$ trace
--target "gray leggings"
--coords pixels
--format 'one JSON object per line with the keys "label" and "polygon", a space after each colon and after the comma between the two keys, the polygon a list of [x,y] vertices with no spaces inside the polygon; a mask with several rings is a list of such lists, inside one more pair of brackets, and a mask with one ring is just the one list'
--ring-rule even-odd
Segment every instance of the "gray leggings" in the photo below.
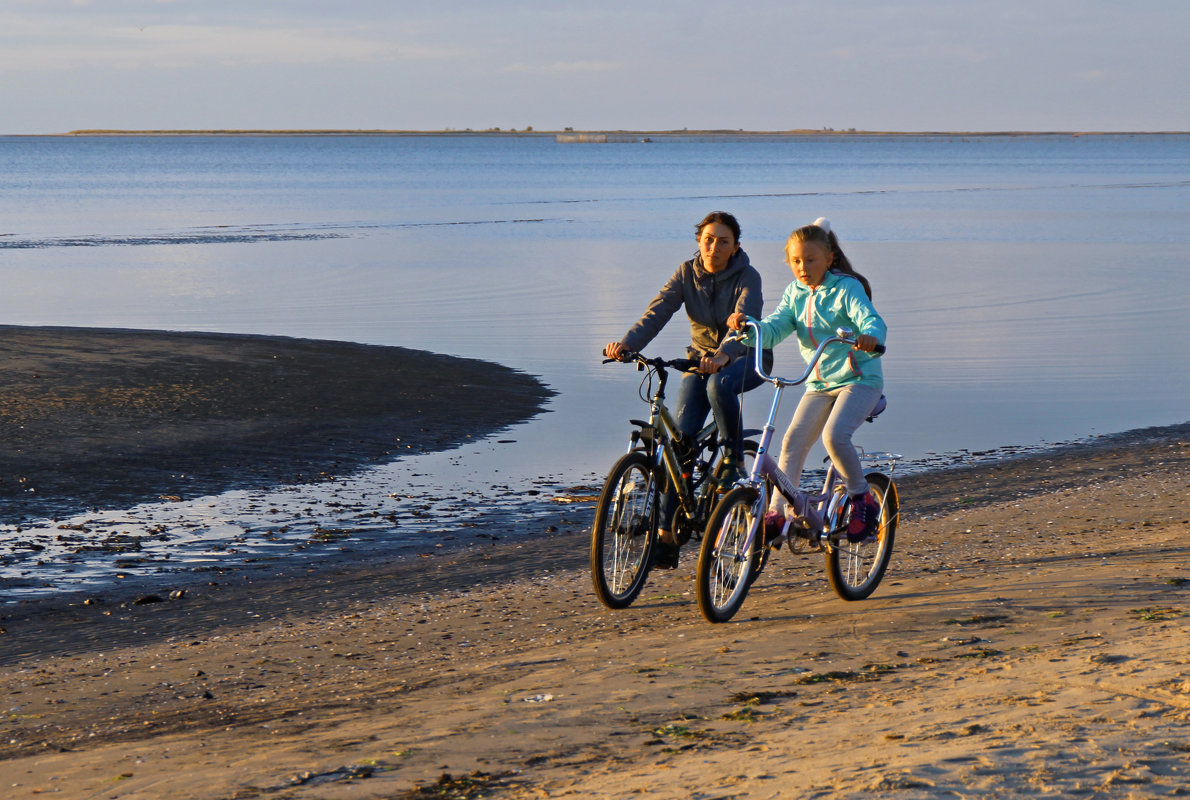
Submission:
{"label": "gray leggings", "polygon": [[[849,496],[868,492],[868,486],[860,459],[852,442],[852,435],[873,411],[881,395],[881,390],[867,385],[853,384],[826,392],[804,392],[783,441],[778,467],[791,478],[795,486],[799,485],[804,462],[815,441],[821,433],[823,443],[832,461],[842,478]],[[779,494],[773,498],[772,508],[784,514],[786,503]]]}

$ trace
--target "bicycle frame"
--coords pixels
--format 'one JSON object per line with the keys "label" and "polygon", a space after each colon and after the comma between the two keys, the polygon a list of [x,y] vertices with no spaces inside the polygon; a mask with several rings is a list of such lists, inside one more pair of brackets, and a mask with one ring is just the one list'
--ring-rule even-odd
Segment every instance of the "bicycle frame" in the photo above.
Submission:
{"label": "bicycle frame", "polygon": [[[665,365],[656,359],[648,360],[637,354],[636,360],[641,369],[652,369],[658,375],[658,388],[650,399],[650,416],[648,421],[629,420],[639,428],[631,433],[628,451],[636,448],[641,439],[648,439],[647,451],[658,466],[663,466],[676,492],[680,507],[689,519],[694,517],[696,506],[695,487],[690,486],[688,476],[682,472],[682,466],[674,448],[674,442],[682,437],[675,420],[664,402],[666,384],[668,379]],[[712,421],[702,429],[690,444],[697,456],[700,441],[717,425]],[[657,436],[659,430],[663,435]]]}
{"label": "bicycle frame", "polygon": [[[836,335],[821,342],[810,359],[803,374],[796,379],[771,376],[764,369],[761,358],[763,347],[763,334],[754,320],[748,319],[745,324],[756,336],[754,369],[761,378],[776,388],[768,416],[763,427],[760,441],[750,475],[740,483],[752,487],[760,493],[762,510],[768,506],[766,478],[791,506],[793,512],[786,524],[786,532],[794,519],[800,520],[810,532],[812,539],[829,548],[835,543],[830,539],[836,531],[828,529],[827,522],[836,516],[830,502],[837,494],[834,489],[837,478],[837,471],[833,463],[829,466],[822,493],[810,494],[795,486],[789,477],[781,470],[769,451],[775,429],[775,420],[784,390],[788,387],[801,385],[809,378],[822,355],[829,346],[838,343],[855,345],[854,333],[844,328],[837,329]],[[762,514],[753,519],[743,550],[748,551],[756,537],[762,521]],[[885,460],[895,461],[899,457],[892,454],[877,454]],[[861,453],[861,458],[868,460],[868,456]],[[884,501],[879,511],[884,512]]]}
{"label": "bicycle frame", "polygon": [[[850,522],[848,496],[835,463],[829,464],[820,495],[802,491],[779,467],[770,452],[778,409],[785,388],[806,382],[827,347],[841,343],[856,346],[856,339],[850,330],[839,328],[834,335],[818,345],[802,375],[796,379],[769,376],[758,357],[754,366],[761,379],[775,386],[774,397],[750,473],[722,496],[708,519],[696,571],[696,593],[700,612],[712,623],[727,622],[739,610],[756,575],[760,573],[771,551],[787,540],[791,552],[796,552],[796,543],[803,540],[825,555],[827,579],[840,599],[851,601],[866,599],[876,589],[887,570],[895,539],[899,502],[893,478],[881,470],[864,471],[871,493],[879,497],[879,509],[874,530],[852,540],[844,521]],[[776,491],[791,504],[784,529],[762,533],[770,491]],[[898,455],[887,453],[869,455],[856,448],[862,462],[883,461],[895,466]],[[763,335],[754,319],[745,323],[755,331],[757,353],[763,351]],[[879,402],[867,418],[871,421],[884,407]]]}

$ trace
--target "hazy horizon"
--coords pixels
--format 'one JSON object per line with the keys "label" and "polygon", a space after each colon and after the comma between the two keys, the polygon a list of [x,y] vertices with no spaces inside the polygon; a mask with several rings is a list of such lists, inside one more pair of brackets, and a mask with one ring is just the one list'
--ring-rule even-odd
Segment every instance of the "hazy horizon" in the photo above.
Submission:
{"label": "hazy horizon", "polygon": [[872,0],[825,4],[793,0],[738,3],[730,9],[703,0],[584,4],[515,0],[497,5],[468,0],[439,4],[366,0],[345,4],[272,0],[25,0],[0,5],[0,103],[6,109],[0,134],[53,134],[83,129],[180,130],[485,130],[492,129],[670,131],[680,130],[942,132],[1162,132],[1190,130],[1190,51],[1183,45],[1190,31],[1190,5],[1179,0],[1138,0],[1125,8],[1112,0],[1005,0],[996,4],[956,3],[949,0],[906,0],[894,6]]}
{"label": "hazy horizon", "polygon": [[1190,130],[1142,130],[1120,131],[1060,130],[916,130],[798,129],[776,130],[712,129],[636,129],[614,128],[566,129],[462,128],[420,129],[332,128],[265,128],[159,129],[87,128],[38,134],[0,134],[2,136],[163,135],[448,135],[452,134],[544,136],[574,134],[658,135],[675,136],[844,136],[848,135],[863,136],[1179,136],[1190,135]]}

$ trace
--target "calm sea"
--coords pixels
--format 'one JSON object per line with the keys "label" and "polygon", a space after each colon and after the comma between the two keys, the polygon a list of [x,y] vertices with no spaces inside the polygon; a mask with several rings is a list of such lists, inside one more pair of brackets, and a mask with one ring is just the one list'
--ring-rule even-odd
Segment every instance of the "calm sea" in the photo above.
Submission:
{"label": "calm sea", "polygon": [[[1187,420],[1190,323],[1190,136],[833,136],[703,139],[673,136],[609,144],[556,143],[551,136],[487,136],[0,137],[0,320],[9,323],[257,333],[399,345],[497,361],[533,373],[559,392],[546,415],[469,449],[404,461],[356,478],[360,498],[420,492],[458,499],[452,515],[514,505],[521,489],[595,483],[626,444],[627,418],[644,414],[633,369],[600,363],[601,344],[620,337],[680,261],[694,253],[693,224],[711,209],[731,210],[743,224],[743,245],[765,278],[766,309],[773,306],[792,276],[781,260],[784,239],[794,227],[828,216],[856,267],[868,276],[891,333],[885,369],[890,410],[856,440],[870,448],[902,452],[911,468],[944,465],[978,452],[1032,446]],[[200,530],[191,556],[221,563],[231,550],[257,553],[255,503],[277,501],[233,494],[189,506],[111,510],[123,522],[162,518]],[[24,550],[0,557],[0,576],[34,585],[57,562],[43,550],[38,571]],[[674,323],[650,350],[677,355],[685,340],[685,323]],[[760,424],[769,400],[763,387],[745,397],[749,424]],[[791,346],[778,350],[777,372],[794,373],[798,356]],[[398,540],[407,545],[419,529],[409,525]],[[319,500],[304,488],[296,505]]]}

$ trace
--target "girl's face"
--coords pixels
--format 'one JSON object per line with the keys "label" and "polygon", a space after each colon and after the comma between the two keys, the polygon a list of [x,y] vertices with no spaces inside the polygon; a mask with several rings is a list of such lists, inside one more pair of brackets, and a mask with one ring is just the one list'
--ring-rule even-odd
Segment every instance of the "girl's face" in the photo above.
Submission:
{"label": "girl's face", "polygon": [[714,273],[721,271],[726,267],[730,259],[739,248],[732,231],[728,226],[721,223],[711,223],[704,226],[699,232],[698,244],[703,266],[707,272]]}
{"label": "girl's face", "polygon": [[820,285],[833,261],[833,254],[828,247],[818,242],[808,241],[803,242],[794,240],[788,243],[786,251],[787,261],[791,268],[796,279],[805,285],[813,287]]}

